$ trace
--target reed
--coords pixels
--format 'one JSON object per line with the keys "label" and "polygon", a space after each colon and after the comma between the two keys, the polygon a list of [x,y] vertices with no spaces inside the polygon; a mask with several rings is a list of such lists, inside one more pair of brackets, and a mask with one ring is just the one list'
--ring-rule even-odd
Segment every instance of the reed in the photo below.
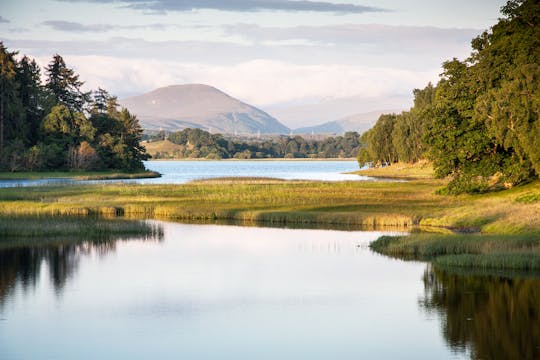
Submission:
{"label": "reed", "polygon": [[436,266],[518,270],[540,270],[540,237],[534,234],[518,235],[496,235],[462,234],[447,235],[418,233],[407,236],[401,236],[397,237],[383,236],[369,245],[372,250],[388,256],[409,260],[431,260]]}
{"label": "reed", "polygon": [[98,215],[190,220],[235,220],[290,224],[304,223],[319,224],[339,224],[379,226],[425,226],[499,234],[540,233],[540,202],[522,201],[524,194],[530,197],[540,194],[540,182],[498,193],[476,195],[446,196],[436,194],[436,189],[445,183],[441,180],[419,180],[404,182],[339,182],[287,181],[272,179],[247,178],[243,179],[214,179],[179,185],[100,184],[94,185],[52,186],[0,189],[0,216],[47,215]]}
{"label": "reed", "polygon": [[132,221],[124,219],[106,219],[94,217],[76,217],[72,216],[66,217],[36,216],[11,216],[7,217],[0,217],[0,246],[15,239],[42,238],[69,237],[73,237],[77,239],[92,240],[107,240],[111,238],[138,236],[136,237],[161,237],[163,233],[161,227],[154,224],[143,221]]}

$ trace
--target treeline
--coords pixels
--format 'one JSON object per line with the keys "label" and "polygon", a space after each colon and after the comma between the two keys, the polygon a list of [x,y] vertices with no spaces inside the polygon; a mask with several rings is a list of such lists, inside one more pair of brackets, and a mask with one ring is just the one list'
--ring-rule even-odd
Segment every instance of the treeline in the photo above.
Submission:
{"label": "treeline", "polygon": [[34,60],[26,56],[17,59],[17,52],[9,51],[0,41],[0,171],[15,171],[61,169],[83,169],[87,170],[110,169],[117,169],[129,171],[144,169],[142,161],[148,158],[144,148],[140,144],[142,130],[136,117],[124,109],[119,109],[117,98],[108,94],[106,90],[101,89],[91,92],[82,92],[83,83],[72,69],[68,68],[60,55],[55,55],[45,69],[45,83],[41,82],[41,69]]}
{"label": "treeline", "polygon": [[[359,134],[355,132],[348,132],[343,136],[331,137],[321,140],[307,140],[300,136],[289,137],[284,136],[256,141],[241,141],[225,138],[219,134],[212,134],[200,129],[186,129],[169,134],[167,139],[180,147],[173,153],[158,153],[153,156],[157,158],[192,158],[225,159],[233,158],[240,159],[271,158],[346,158],[355,157],[360,147]],[[161,138],[165,138],[162,133]]]}
{"label": "treeline", "polygon": [[438,178],[450,176],[451,180],[446,189],[450,193],[477,192],[495,188],[509,187],[539,178],[540,169],[540,3],[536,0],[512,0],[501,9],[503,16],[491,29],[472,40],[472,53],[464,62],[455,58],[443,64],[443,72],[436,86],[430,84],[424,89],[414,91],[414,105],[409,111],[398,114],[383,114],[374,127],[362,136],[362,142],[367,145],[358,152],[358,159],[361,164],[370,161],[389,164],[399,161],[415,162],[421,159],[432,160]]}

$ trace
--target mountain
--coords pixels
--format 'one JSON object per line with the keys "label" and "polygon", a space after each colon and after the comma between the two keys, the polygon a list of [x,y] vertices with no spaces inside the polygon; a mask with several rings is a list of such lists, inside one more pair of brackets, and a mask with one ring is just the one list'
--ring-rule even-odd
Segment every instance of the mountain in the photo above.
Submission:
{"label": "mountain", "polygon": [[121,100],[121,104],[138,117],[143,129],[152,130],[162,130],[177,131],[186,128],[200,128],[214,133],[241,134],[288,134],[291,130],[268,114],[261,110],[236,99],[211,86],[199,84],[189,84],[187,85],[176,85],[159,88],[143,95],[131,97]]}
{"label": "mountain", "polygon": [[296,134],[336,134],[341,135],[346,132],[350,131],[354,131],[361,133],[371,128],[382,113],[395,113],[400,112],[397,110],[383,110],[379,111],[374,111],[366,113],[356,114],[345,117],[338,120],[323,123],[319,125],[299,128],[292,131]]}
{"label": "mountain", "polygon": [[389,109],[399,112],[409,109],[413,100],[412,93],[400,95],[390,95],[382,97],[357,96],[334,98],[331,97],[323,99],[307,99],[300,101],[294,101],[276,104],[266,105],[264,110],[269,112],[278,119],[292,129],[318,125],[327,122],[345,118],[352,114],[361,114]]}

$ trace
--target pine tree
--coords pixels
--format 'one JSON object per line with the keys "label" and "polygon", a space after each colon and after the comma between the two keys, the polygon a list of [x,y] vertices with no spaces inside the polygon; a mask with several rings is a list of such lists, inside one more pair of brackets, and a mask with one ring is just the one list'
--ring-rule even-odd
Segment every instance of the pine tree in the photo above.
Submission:
{"label": "pine tree", "polygon": [[90,100],[90,92],[83,92],[81,88],[85,82],[79,81],[79,75],[75,74],[74,70],[67,67],[63,59],[60,55],[56,54],[46,68],[47,79],[46,83],[46,87],[49,91],[52,97],[54,102],[53,106],[57,103],[63,104],[73,111],[79,112],[83,112],[85,106]]}

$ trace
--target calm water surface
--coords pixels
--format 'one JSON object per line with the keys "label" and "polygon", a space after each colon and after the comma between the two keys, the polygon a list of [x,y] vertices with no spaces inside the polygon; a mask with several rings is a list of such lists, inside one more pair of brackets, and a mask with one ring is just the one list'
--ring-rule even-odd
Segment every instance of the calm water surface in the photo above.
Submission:
{"label": "calm water surface", "polygon": [[163,238],[39,247],[13,247],[0,249],[0,359],[356,359],[455,359],[477,355],[492,359],[486,349],[500,355],[538,354],[539,320],[538,315],[540,280],[530,279],[509,281],[496,278],[471,277],[466,280],[435,271],[424,263],[398,261],[372,253],[366,246],[383,233],[378,232],[276,229],[250,227],[161,223],[164,228]]}
{"label": "calm water surface", "polygon": [[[150,170],[160,172],[163,177],[152,179],[121,180],[124,182],[129,182],[149,184],[170,184],[183,183],[194,180],[221,177],[270,177],[284,179],[323,180],[327,181],[362,180],[374,180],[368,177],[344,173],[358,170],[358,163],[354,161],[259,161],[149,161],[144,164]],[[85,181],[79,182],[68,179],[44,179],[40,180],[0,180],[0,187],[26,186],[83,183],[119,182],[116,180]]]}

